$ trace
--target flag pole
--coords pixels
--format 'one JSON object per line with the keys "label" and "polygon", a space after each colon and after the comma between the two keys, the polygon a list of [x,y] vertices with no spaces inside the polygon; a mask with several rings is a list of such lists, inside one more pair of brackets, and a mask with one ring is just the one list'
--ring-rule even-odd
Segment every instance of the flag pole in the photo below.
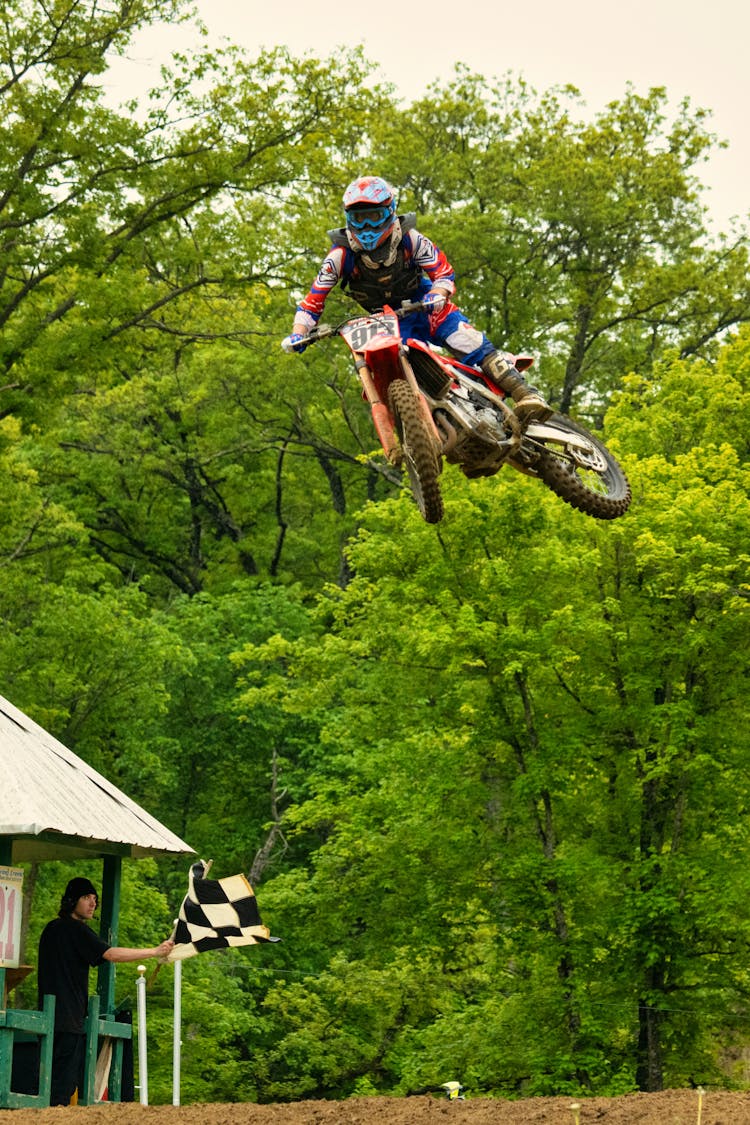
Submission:
{"label": "flag pole", "polygon": [[[181,1004],[182,982],[182,958],[174,961],[174,1006],[173,1029],[173,1082],[172,1103],[175,1107],[180,1105],[181,1044]],[[175,928],[177,925],[177,919],[175,919]]]}
{"label": "flag pole", "polygon": [[145,977],[146,965],[138,964],[137,969],[139,975],[136,983],[137,997],[138,1032],[139,1093],[141,1105],[148,1105],[147,1043],[146,1036],[146,982]]}

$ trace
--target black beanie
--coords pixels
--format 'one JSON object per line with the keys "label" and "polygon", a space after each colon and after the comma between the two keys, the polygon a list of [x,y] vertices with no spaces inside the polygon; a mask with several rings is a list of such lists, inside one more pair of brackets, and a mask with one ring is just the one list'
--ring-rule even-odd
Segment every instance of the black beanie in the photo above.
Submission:
{"label": "black beanie", "polygon": [[93,884],[89,879],[82,877],[77,877],[70,880],[65,889],[61,902],[61,913],[71,913],[81,896],[92,894],[96,896],[98,906],[98,894]]}

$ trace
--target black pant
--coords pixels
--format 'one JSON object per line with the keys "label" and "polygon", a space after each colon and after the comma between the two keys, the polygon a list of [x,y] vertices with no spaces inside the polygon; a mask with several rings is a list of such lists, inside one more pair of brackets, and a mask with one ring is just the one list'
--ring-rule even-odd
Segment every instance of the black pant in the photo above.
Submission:
{"label": "black pant", "polygon": [[82,1090],[85,1053],[85,1035],[71,1032],[56,1032],[54,1036],[50,1104],[51,1105],[68,1105],[76,1089]]}

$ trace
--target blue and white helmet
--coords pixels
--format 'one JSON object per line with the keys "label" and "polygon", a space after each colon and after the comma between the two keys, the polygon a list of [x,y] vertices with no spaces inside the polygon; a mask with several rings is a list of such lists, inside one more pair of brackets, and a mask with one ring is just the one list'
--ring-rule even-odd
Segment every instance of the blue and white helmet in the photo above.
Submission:
{"label": "blue and white helmet", "polygon": [[346,189],[343,199],[347,230],[354,247],[368,253],[383,245],[390,236],[397,221],[395,196],[392,188],[384,179],[374,176],[366,176],[353,181]]}

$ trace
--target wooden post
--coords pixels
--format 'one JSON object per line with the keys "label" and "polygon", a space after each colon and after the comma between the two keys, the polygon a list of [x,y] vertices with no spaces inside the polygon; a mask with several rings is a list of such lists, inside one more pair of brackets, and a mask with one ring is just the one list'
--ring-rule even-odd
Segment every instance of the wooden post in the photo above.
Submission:
{"label": "wooden post", "polygon": [[40,1038],[40,1064],[38,1086],[38,1096],[42,1106],[49,1106],[51,1094],[52,1066],[54,1039],[54,1025],[56,998],[47,994],[43,999],[43,1019],[46,1032]]}
{"label": "wooden post", "polygon": [[[13,1031],[5,1028],[4,1011],[7,1005],[6,978],[6,971],[4,967],[0,967],[0,1011],[3,1011],[3,1018],[0,1033],[0,1105],[7,1105],[7,1096],[10,1090],[13,1047]],[[8,837],[1,837],[0,842],[0,866],[12,866],[12,839]]]}
{"label": "wooden post", "polygon": [[[10,837],[0,837],[0,866],[12,866],[13,839]],[[7,1002],[5,972],[4,968],[0,966],[0,1007],[5,1008]],[[2,1076],[4,1064],[2,1054],[2,1048],[0,1045],[0,1091],[2,1088]]]}
{"label": "wooden post", "polygon": [[[0,1027],[0,1107],[7,1107],[9,1103],[11,1080],[14,1032],[12,1028],[6,1028],[3,1018],[3,1023]],[[0,973],[4,978],[4,970]]]}
{"label": "wooden post", "polygon": [[95,1100],[95,1076],[98,1047],[100,1000],[98,995],[89,997],[88,1004],[88,1013],[85,1025],[86,1033],[85,1058],[83,1089],[78,1091],[78,1104],[87,1105],[93,1104]]}
{"label": "wooden post", "polygon": [[[104,856],[102,884],[100,931],[100,937],[110,945],[116,945],[118,940],[122,862],[120,856]],[[109,1018],[114,1017],[115,997],[115,964],[105,960],[99,967],[97,989],[102,1017]]]}

